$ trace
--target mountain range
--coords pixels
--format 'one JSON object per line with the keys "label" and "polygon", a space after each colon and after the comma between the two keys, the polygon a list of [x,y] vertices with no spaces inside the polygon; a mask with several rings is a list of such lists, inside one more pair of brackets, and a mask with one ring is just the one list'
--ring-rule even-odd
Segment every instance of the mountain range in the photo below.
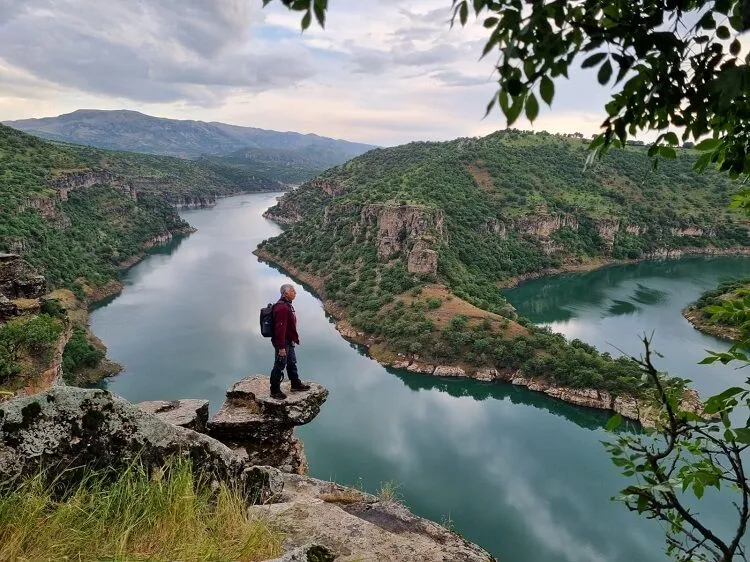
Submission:
{"label": "mountain range", "polygon": [[294,132],[282,132],[215,122],[170,119],[151,116],[128,110],[98,110],[82,109],[55,117],[9,121],[4,124],[45,139],[111,149],[192,159],[203,157],[215,161],[228,156],[232,166],[260,174],[267,179],[287,183],[301,182],[332,166],[342,163],[375,147],[371,145]]}

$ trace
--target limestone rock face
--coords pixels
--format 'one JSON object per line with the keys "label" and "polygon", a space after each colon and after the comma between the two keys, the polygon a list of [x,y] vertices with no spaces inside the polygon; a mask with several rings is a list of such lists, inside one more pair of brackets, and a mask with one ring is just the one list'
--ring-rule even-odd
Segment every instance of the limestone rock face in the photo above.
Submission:
{"label": "limestone rock face", "polygon": [[495,380],[499,378],[500,374],[496,369],[491,368],[487,368],[478,370],[475,374],[475,378],[480,381],[486,382],[490,382]]}
{"label": "limestone rock face", "polygon": [[32,299],[41,297],[47,290],[45,278],[37,273],[34,269],[17,254],[0,254],[0,293],[11,299],[20,298]]}
{"label": "limestone rock face", "polygon": [[437,274],[438,262],[438,252],[428,248],[426,243],[421,240],[417,242],[409,253],[407,267],[408,272],[411,273],[426,275],[433,275]]}
{"label": "limestone rock face", "polygon": [[360,227],[367,229],[377,227],[376,245],[379,259],[387,259],[397,253],[405,250],[409,241],[415,242],[421,239],[429,238],[440,239],[444,237],[444,218],[442,210],[411,205],[397,205],[367,204],[363,206],[360,215]]}
{"label": "limestone rock face", "polygon": [[434,376],[451,377],[465,377],[467,376],[466,372],[462,368],[454,366],[437,366],[433,372]]}
{"label": "limestone rock face", "polygon": [[202,433],[206,433],[206,427],[208,419],[208,408],[209,404],[208,400],[184,399],[183,400],[163,401],[150,401],[142,402],[136,405],[143,411],[149,413],[168,423]]}
{"label": "limestone rock face", "polygon": [[241,458],[220,442],[197,432],[170,424],[107,391],[54,385],[50,390],[29,397],[19,398],[0,404],[0,481],[37,474],[41,467],[51,467],[57,476],[76,481],[77,470],[62,471],[66,468],[85,466],[89,468],[120,470],[137,457],[150,469],[162,466],[169,457],[180,455],[191,459],[196,472],[215,480],[230,481],[241,487],[249,501],[267,500],[280,492],[282,483],[275,471],[261,467],[248,468]]}
{"label": "limestone rock face", "polygon": [[564,227],[569,227],[577,231],[579,227],[579,222],[577,218],[571,215],[552,215],[550,216],[534,216],[526,217],[516,220],[514,224],[514,228],[522,233],[544,238],[548,237],[556,231]]}
{"label": "limestone rock face", "polygon": [[217,198],[213,195],[207,195],[205,196],[183,196],[171,199],[170,202],[174,207],[184,209],[198,209],[214,207],[217,203]]}
{"label": "limestone rock face", "polygon": [[70,191],[77,189],[91,187],[97,185],[106,185],[115,188],[133,200],[137,200],[136,190],[130,182],[109,172],[101,170],[87,170],[67,173],[52,179],[49,183],[57,190],[61,200],[67,200]]}
{"label": "limestone rock face", "polygon": [[607,252],[611,252],[612,248],[613,248],[615,236],[619,230],[619,221],[606,219],[604,219],[595,221],[596,228],[600,236],[604,243]]}
{"label": "limestone rock face", "polygon": [[305,473],[307,469],[302,443],[293,436],[294,427],[309,423],[317,416],[328,395],[327,389],[312,382],[310,391],[298,392],[287,392],[288,398],[282,401],[271,398],[268,376],[252,376],[237,382],[228,389],[226,401],[208,423],[208,431],[211,436],[227,444],[252,464],[261,464],[275,467],[288,472]]}

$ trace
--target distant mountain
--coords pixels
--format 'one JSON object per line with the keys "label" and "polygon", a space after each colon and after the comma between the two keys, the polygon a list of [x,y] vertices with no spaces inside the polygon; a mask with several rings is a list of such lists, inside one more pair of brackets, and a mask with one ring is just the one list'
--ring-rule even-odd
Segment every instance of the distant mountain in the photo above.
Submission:
{"label": "distant mountain", "polygon": [[214,157],[231,155],[233,165],[255,169],[257,165],[270,171],[268,178],[276,180],[275,170],[287,171],[295,168],[294,181],[301,181],[324,169],[342,163],[375,147],[370,145],[293,132],[283,132],[211,122],[160,118],[125,110],[79,110],[55,117],[9,121],[4,124],[46,139],[89,145],[96,147],[186,158],[195,158],[205,155]]}

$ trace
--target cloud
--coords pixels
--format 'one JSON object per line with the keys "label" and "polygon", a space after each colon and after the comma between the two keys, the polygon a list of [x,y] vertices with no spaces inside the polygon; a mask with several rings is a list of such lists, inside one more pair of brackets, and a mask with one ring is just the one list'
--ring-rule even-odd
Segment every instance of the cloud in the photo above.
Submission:
{"label": "cloud", "polygon": [[[492,59],[478,60],[487,34],[480,23],[450,28],[450,0],[442,6],[433,0],[362,0],[332,4],[325,30],[314,26],[300,33],[300,13],[291,13],[277,1],[262,9],[260,0],[161,0],[155,3],[144,0],[0,0],[0,120],[65,113],[82,107],[108,109],[125,108],[165,117],[218,121],[275,129],[309,132],[390,146],[412,140],[445,140],[459,136],[485,134],[504,127],[503,119],[495,115],[483,120],[484,108],[495,90]],[[570,128],[589,134],[597,129],[607,92],[597,86],[591,72],[578,81],[558,84],[554,112],[543,109],[536,127],[554,131]]]}
{"label": "cloud", "polygon": [[65,0],[29,0],[20,7],[7,3],[0,5],[0,55],[5,63],[45,81],[80,90],[146,102],[187,101],[199,105],[212,105],[220,102],[230,88],[240,88],[250,92],[290,86],[312,75],[313,66],[307,53],[299,45],[259,41],[248,44],[254,14],[246,0],[226,0],[219,2],[200,0],[168,0],[152,3],[112,0],[100,3]]}

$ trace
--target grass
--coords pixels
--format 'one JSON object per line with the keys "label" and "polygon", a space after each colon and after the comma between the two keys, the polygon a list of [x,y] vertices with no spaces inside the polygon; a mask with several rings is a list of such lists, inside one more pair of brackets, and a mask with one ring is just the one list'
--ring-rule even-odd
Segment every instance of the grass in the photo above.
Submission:
{"label": "grass", "polygon": [[136,560],[165,561],[169,560],[254,561],[272,558],[280,553],[283,536],[265,520],[248,518],[246,503],[240,494],[223,484],[213,492],[208,482],[194,476],[189,461],[172,461],[164,468],[149,476],[140,464],[134,463],[112,480],[107,472],[89,472],[78,484],[60,491],[41,474],[25,481],[17,489],[0,493],[0,560]]}
{"label": "grass", "polygon": [[401,498],[398,492],[399,485],[394,481],[389,481],[381,483],[381,487],[377,494],[378,500],[384,503],[400,503]]}

